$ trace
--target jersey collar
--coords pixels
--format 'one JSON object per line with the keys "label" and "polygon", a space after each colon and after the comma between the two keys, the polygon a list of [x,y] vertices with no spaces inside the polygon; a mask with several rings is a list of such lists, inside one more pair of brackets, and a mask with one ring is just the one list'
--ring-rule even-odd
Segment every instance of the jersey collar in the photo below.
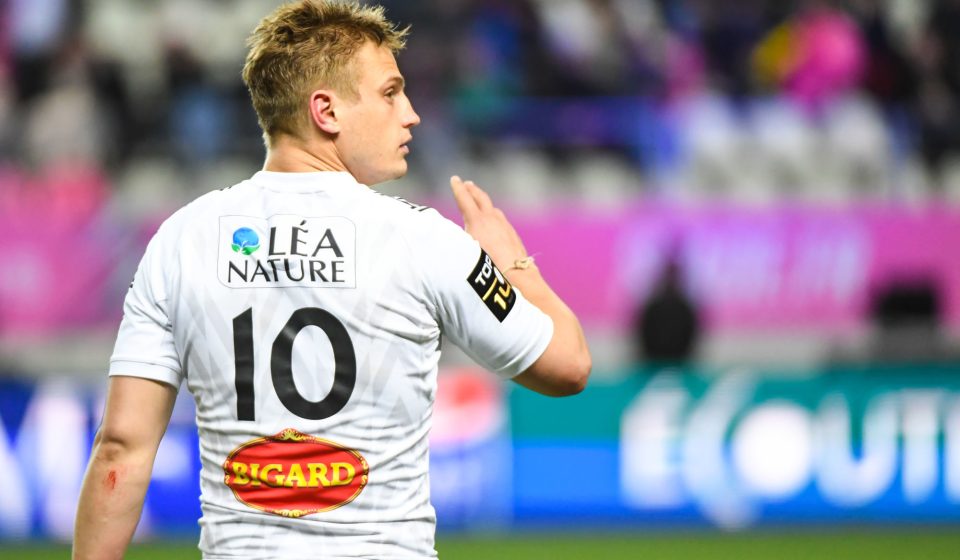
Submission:
{"label": "jersey collar", "polygon": [[355,178],[348,172],[319,171],[315,172],[284,172],[266,171],[260,170],[252,176],[251,181],[267,189],[286,192],[314,192],[347,187],[355,187],[359,185]]}

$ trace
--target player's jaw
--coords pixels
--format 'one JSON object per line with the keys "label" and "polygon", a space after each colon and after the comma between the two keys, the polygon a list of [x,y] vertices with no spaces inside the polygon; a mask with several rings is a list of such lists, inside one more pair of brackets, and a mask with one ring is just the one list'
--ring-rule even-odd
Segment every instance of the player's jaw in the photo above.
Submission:
{"label": "player's jaw", "polygon": [[400,146],[395,153],[397,154],[396,173],[393,178],[399,178],[407,174],[408,168],[408,163],[405,157],[410,153],[410,149],[407,143],[408,141],[400,145]]}
{"label": "player's jaw", "polygon": [[411,139],[408,134],[408,139],[399,142],[392,140],[388,145],[384,145],[378,150],[373,150],[355,159],[355,165],[347,165],[360,183],[368,185],[373,185],[396,179],[406,175],[408,168],[406,156],[409,152],[408,143]]}

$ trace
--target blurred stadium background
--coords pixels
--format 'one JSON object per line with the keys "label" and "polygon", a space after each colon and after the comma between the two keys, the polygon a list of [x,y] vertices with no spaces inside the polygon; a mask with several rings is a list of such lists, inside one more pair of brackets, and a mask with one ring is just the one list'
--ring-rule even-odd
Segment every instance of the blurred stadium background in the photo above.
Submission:
{"label": "blurred stadium background", "polygon": [[[456,215],[445,185],[453,172],[478,180],[509,213],[549,279],[584,320],[595,358],[593,380],[582,396],[555,401],[500,385],[451,348],[445,358],[432,444],[433,497],[440,517],[440,551],[450,557],[559,558],[605,557],[756,558],[955,558],[960,544],[960,41],[960,2],[953,0],[738,0],[384,0],[391,19],[413,25],[413,36],[399,60],[423,123],[415,132],[409,176],[380,189]],[[201,193],[245,179],[262,165],[262,141],[239,76],[245,35],[274,3],[254,0],[9,0],[0,4],[0,239],[0,557],[65,556],[68,543],[80,480],[101,410],[107,363],[127,286],[148,238],[173,210]],[[196,536],[198,459],[190,396],[183,394],[159,455],[138,538],[149,543],[184,542],[184,548],[140,548],[143,558],[184,556]]]}

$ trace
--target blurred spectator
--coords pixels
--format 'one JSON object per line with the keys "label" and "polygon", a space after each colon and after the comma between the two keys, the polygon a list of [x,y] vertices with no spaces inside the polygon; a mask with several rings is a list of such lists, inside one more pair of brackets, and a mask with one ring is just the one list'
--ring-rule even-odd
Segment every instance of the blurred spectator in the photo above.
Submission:
{"label": "blurred spectator", "polygon": [[204,162],[215,161],[223,156],[226,149],[227,140],[233,133],[225,101],[216,89],[209,84],[203,67],[189,48],[181,44],[171,44],[166,47],[164,59],[169,96],[167,134],[175,154],[180,162],[192,167],[198,167]]}
{"label": "blurred spectator", "polygon": [[879,102],[892,108],[898,108],[909,101],[916,93],[916,72],[909,58],[907,44],[911,39],[898,32],[894,27],[885,7],[888,3],[880,0],[857,0],[851,3],[851,15],[861,30],[868,58],[864,69],[863,89]]}
{"label": "blurred spectator", "polygon": [[691,4],[697,19],[696,29],[707,57],[711,87],[738,98],[749,94],[754,90],[750,72],[750,59],[752,51],[777,20],[774,6],[778,3],[761,0],[746,0],[741,2],[721,3],[704,0],[692,0]]}
{"label": "blurred spectator", "polygon": [[634,329],[640,352],[640,359],[658,365],[678,365],[686,363],[693,357],[700,335],[700,319],[694,303],[687,293],[683,283],[682,272],[678,263],[674,260],[669,260],[656,286],[639,310],[637,315]]}
{"label": "blurred spectator", "polygon": [[7,16],[4,31],[8,33],[8,40],[13,62],[14,83],[17,88],[19,100],[27,100],[42,91],[48,84],[47,80],[51,61],[71,26],[71,21],[76,15],[76,4],[67,0],[10,0],[4,3]]}
{"label": "blurred spectator", "polygon": [[920,134],[920,149],[925,163],[934,176],[941,179],[945,164],[956,155],[960,146],[960,64],[960,5],[957,0],[938,0],[934,5],[924,32],[919,39],[913,53],[918,74],[917,93],[913,107]]}
{"label": "blurred spectator", "polygon": [[844,13],[821,2],[812,2],[810,6],[799,11],[787,21],[773,29],[759,44],[754,55],[754,65],[761,83],[778,86],[803,105],[814,110],[821,108],[835,98],[859,84],[865,63],[865,46],[860,32],[852,19]]}
{"label": "blurred spectator", "polygon": [[943,312],[940,292],[935,283],[923,280],[894,283],[879,292],[874,301],[872,312],[876,331],[871,350],[871,360],[879,362],[910,363],[941,360],[948,356],[947,347],[943,338],[941,321]]}
{"label": "blurred spectator", "polygon": [[24,125],[25,132],[24,159],[32,166],[41,167],[67,161],[71,161],[92,166],[99,166],[108,159],[114,139],[110,125],[111,119],[95,89],[87,52],[80,41],[65,43],[58,51],[53,59],[47,87],[28,102]]}
{"label": "blurred spectator", "polygon": [[659,18],[656,7],[652,1],[588,0],[536,0],[535,5],[546,32],[545,36],[554,67],[563,69],[559,94],[574,95],[633,95],[641,93],[654,93],[662,80],[661,74],[663,53],[657,23]]}

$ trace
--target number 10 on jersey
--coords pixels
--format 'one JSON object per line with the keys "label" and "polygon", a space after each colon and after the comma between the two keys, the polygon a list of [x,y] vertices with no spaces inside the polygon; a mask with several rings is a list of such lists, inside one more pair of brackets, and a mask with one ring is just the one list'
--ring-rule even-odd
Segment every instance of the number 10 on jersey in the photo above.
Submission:
{"label": "number 10 on jersey", "polygon": [[[271,376],[273,387],[282,404],[293,414],[309,420],[321,420],[334,415],[346,405],[355,387],[357,368],[354,347],[345,326],[334,316],[325,310],[317,308],[303,308],[294,312],[273,342],[270,363]],[[327,335],[333,349],[335,366],[333,385],[327,396],[318,401],[310,401],[299,392],[295,384],[292,366],[293,345],[298,334],[305,328],[311,326],[318,327]],[[237,418],[242,421],[255,421],[255,410],[253,310],[249,308],[233,319],[235,362],[235,385],[237,393]]]}

